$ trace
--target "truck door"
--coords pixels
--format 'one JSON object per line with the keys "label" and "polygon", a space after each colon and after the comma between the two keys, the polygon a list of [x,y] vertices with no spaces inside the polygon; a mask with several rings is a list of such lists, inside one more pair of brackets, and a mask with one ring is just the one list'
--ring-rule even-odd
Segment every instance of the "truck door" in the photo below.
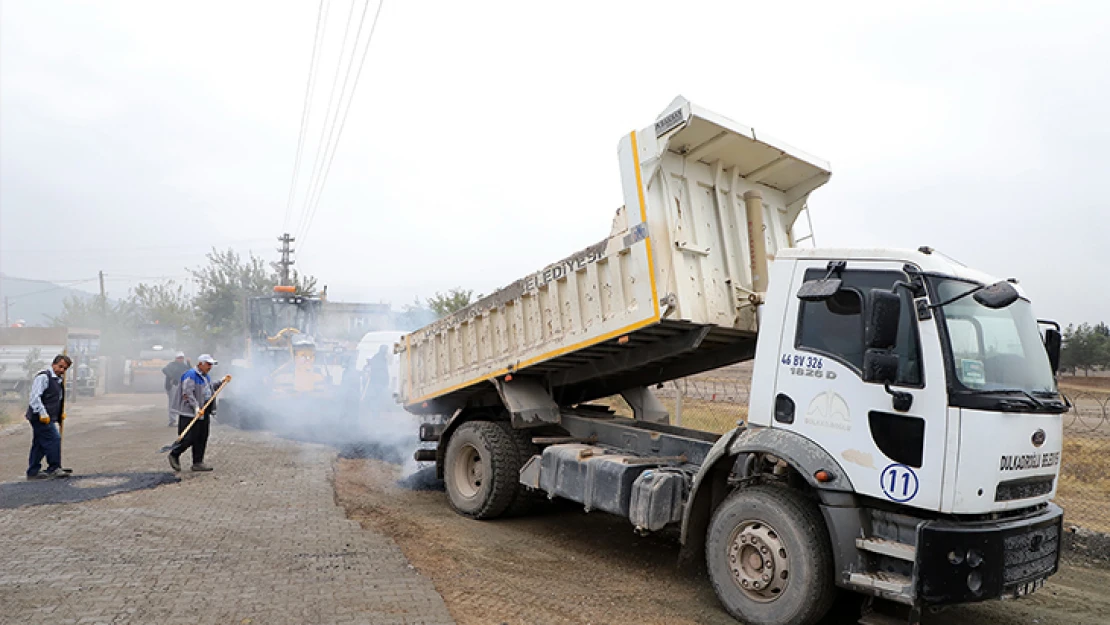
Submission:
{"label": "truck door", "polygon": [[[936,371],[933,391],[944,386],[939,350],[922,351],[922,332],[927,333],[928,345],[936,345],[934,325],[918,323],[911,293],[905,288],[896,289],[902,300],[902,314],[895,351],[900,357],[898,379],[891,389],[910,393],[914,400],[908,411],[895,410],[891,396],[882,384],[865,383],[862,378],[865,307],[868,292],[874,289],[891,290],[896,281],[909,281],[899,262],[853,261],[840,273],[844,285],[834,297],[822,302],[804,302],[791,293],[786,307],[776,380],[774,427],[790,429],[816,442],[836,458],[859,493],[907,505],[935,510],[940,508],[944,472],[947,413],[943,392],[926,392],[926,371]],[[827,261],[798,261],[793,284],[824,277],[828,271]],[[926,367],[926,353],[935,366]]]}

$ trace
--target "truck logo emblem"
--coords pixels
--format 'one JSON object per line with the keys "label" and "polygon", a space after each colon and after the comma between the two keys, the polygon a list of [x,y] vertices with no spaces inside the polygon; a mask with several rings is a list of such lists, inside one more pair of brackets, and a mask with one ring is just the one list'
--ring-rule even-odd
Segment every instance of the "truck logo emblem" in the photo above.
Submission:
{"label": "truck logo emblem", "polygon": [[851,431],[852,427],[849,406],[842,396],[832,391],[826,391],[817,395],[810,403],[806,411],[804,422],[810,425],[829,428],[844,431]]}
{"label": "truck logo emblem", "polygon": [[1038,429],[1032,436],[1032,442],[1035,447],[1040,447],[1045,443],[1046,439],[1046,432],[1042,429]]}

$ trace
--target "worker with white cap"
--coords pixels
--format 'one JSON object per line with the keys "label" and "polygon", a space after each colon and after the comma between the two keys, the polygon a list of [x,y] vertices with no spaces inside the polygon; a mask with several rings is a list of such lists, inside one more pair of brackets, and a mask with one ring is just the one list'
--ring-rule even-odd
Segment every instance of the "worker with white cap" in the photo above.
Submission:
{"label": "worker with white cap", "polygon": [[[202,354],[198,359],[198,364],[184,373],[177,391],[173,397],[172,408],[178,416],[179,435],[185,434],[172,448],[169,455],[169,462],[174,471],[181,471],[179,457],[187,449],[192,448],[192,471],[209,471],[213,469],[203,462],[209,433],[211,416],[215,410],[215,406],[209,406],[207,412],[203,409],[223,381],[213,384],[209,377],[209,371],[218,363],[210,354]],[[188,427],[195,417],[196,423]]]}
{"label": "worker with white cap", "polygon": [[178,416],[173,407],[173,399],[177,388],[180,384],[182,376],[191,368],[186,361],[184,352],[178,351],[175,356],[175,359],[166,365],[162,370],[165,377],[164,387],[169,401],[169,426],[175,426],[178,422]]}

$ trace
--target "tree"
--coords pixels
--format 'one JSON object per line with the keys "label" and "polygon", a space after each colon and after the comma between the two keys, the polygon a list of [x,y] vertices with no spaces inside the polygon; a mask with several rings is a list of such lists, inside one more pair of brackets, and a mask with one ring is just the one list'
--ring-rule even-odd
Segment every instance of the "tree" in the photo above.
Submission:
{"label": "tree", "polygon": [[1101,323],[1093,327],[1089,324],[1083,323],[1077,327],[1069,324],[1064,333],[1061,354],[1061,367],[1074,372],[1081,368],[1087,376],[1093,368],[1110,368],[1110,333],[1105,324]]}
{"label": "tree", "polygon": [[195,324],[196,314],[193,301],[185,292],[184,286],[172,281],[151,285],[139,284],[128,297],[141,323],[158,323],[171,326],[175,328],[187,330]]}
{"label": "tree", "polygon": [[430,323],[437,319],[437,314],[428,307],[422,304],[417,297],[412,304],[403,305],[401,312],[396,315],[395,321],[396,325],[400,330],[409,331],[413,331]]}
{"label": "tree", "polygon": [[[228,350],[233,354],[240,354],[244,350],[246,333],[245,305],[247,298],[272,294],[274,286],[280,284],[280,274],[273,266],[252,254],[244,259],[232,249],[221,251],[214,249],[206,255],[208,265],[189,270],[198,287],[198,292],[193,301],[197,326],[195,331],[203,340],[206,350]],[[303,295],[314,295],[317,281],[312,277],[304,277],[294,270],[292,280],[297,293]]]}
{"label": "tree", "polygon": [[473,297],[473,290],[467,290],[459,287],[456,287],[449,290],[445,295],[438,292],[432,297],[427,300],[428,307],[440,318],[447,316],[470,305],[481,298],[481,293],[477,297]]}

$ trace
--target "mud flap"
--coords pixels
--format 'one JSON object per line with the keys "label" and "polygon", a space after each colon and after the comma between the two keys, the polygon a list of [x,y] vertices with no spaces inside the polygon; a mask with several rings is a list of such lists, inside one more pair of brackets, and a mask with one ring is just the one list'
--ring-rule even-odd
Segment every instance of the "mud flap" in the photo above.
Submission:
{"label": "mud flap", "polygon": [[548,390],[537,380],[526,378],[517,378],[510,381],[502,379],[493,380],[504,405],[508,411],[514,428],[521,429],[559,423],[560,419],[560,411]]}

